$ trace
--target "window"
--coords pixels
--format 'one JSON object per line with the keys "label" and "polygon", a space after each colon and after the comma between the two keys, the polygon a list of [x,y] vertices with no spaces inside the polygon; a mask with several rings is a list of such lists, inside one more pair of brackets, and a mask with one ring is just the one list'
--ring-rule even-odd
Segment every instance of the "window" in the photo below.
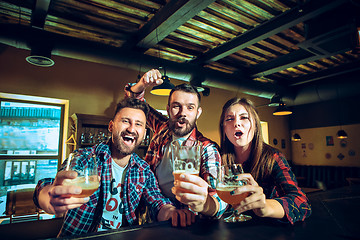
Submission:
{"label": "window", "polygon": [[268,127],[268,123],[263,121],[261,121],[261,127],[262,131],[263,139],[265,143],[269,144],[269,140]]}
{"label": "window", "polygon": [[65,141],[63,137],[67,135],[68,113],[68,100],[55,99],[13,94],[0,93],[0,217],[6,216],[6,204],[8,192],[21,189],[35,188],[37,181],[43,178],[55,176],[65,154]]}

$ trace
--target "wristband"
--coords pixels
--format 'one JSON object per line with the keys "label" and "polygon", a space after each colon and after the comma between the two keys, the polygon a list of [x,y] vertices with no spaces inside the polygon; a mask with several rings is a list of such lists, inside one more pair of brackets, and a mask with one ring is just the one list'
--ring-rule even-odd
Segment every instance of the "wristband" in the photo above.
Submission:
{"label": "wristband", "polygon": [[128,91],[133,94],[137,94],[135,95],[142,93],[142,91],[140,92],[133,92],[131,89],[132,85],[128,85],[126,89]]}

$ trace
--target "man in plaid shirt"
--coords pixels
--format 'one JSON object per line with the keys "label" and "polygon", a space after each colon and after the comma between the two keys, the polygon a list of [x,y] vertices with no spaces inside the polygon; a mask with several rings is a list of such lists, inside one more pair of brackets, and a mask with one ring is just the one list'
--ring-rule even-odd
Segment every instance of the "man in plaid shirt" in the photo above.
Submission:
{"label": "man in plaid shirt", "polygon": [[[187,206],[192,211],[184,211],[185,215],[180,215],[181,218],[186,220],[188,224],[194,221],[194,212],[207,216],[220,217],[228,205],[220,199],[216,193],[215,189],[217,172],[216,167],[220,165],[221,160],[217,144],[203,136],[196,128],[196,120],[200,117],[202,110],[200,104],[201,97],[195,88],[188,84],[182,84],[174,88],[171,92],[168,101],[167,110],[169,118],[165,117],[154,109],[150,107],[150,112],[147,119],[147,124],[154,134],[147,152],[145,159],[150,165],[156,176],[163,194],[174,202],[180,208],[179,202]],[[196,140],[202,143],[202,150],[200,176],[193,176],[189,174],[181,174],[182,181],[175,181],[172,174],[171,159],[169,148],[171,141],[178,141],[183,145]],[[149,71],[135,84],[128,84],[125,88],[126,97],[135,97],[144,101],[144,92],[146,88],[162,84],[161,73],[154,69]],[[180,188],[188,190],[187,193]]]}
{"label": "man in plaid shirt", "polygon": [[65,215],[63,225],[58,236],[76,235],[91,232],[118,228],[121,226],[137,224],[135,212],[141,199],[146,202],[154,219],[164,221],[173,218],[172,225],[177,226],[178,211],[171,201],[163,196],[160,192],[157,181],[148,164],[137,156],[133,151],[141,142],[145,134],[146,118],[149,108],[146,103],[137,99],[126,99],[118,104],[114,117],[109,124],[109,130],[113,135],[107,143],[101,143],[89,148],[81,149],[77,151],[81,156],[81,164],[88,165],[86,156],[95,154],[98,167],[98,174],[101,178],[98,190],[89,197],[75,197],[82,191],[81,187],[63,185],[64,179],[72,179],[76,177],[76,172],[64,170],[65,163],[54,179],[43,179],[38,182],[34,195],[34,201],[37,206],[49,213],[59,215]]}

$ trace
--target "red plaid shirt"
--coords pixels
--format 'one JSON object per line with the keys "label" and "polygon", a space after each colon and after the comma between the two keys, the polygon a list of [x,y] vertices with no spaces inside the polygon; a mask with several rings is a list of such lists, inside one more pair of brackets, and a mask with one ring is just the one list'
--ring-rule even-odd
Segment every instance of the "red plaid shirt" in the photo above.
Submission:
{"label": "red plaid shirt", "polygon": [[[272,199],[276,200],[281,204],[284,209],[285,213],[285,217],[281,221],[288,222],[292,224],[298,221],[304,221],[311,213],[311,206],[308,199],[303,191],[299,188],[297,183],[296,178],[289,165],[284,155],[277,150],[273,149],[273,153],[275,160],[273,168],[271,174],[267,177],[263,179],[258,179],[258,185],[262,187],[267,199]],[[248,159],[243,165],[244,171],[246,172],[250,172],[250,167],[251,163]]]}
{"label": "red plaid shirt", "polygon": [[[196,140],[202,142],[202,151],[201,162],[200,177],[204,179],[209,185],[209,194],[215,198],[219,203],[220,208],[215,217],[220,217],[225,211],[228,205],[220,199],[216,192],[216,188],[217,166],[220,166],[221,162],[221,158],[218,145],[216,143],[205,137],[195,128],[187,140],[183,142],[183,145],[187,145],[187,141],[192,141]],[[173,134],[168,125],[168,118],[157,111],[154,108],[150,107],[150,112],[147,119],[147,125],[154,133],[144,160],[150,165],[150,166],[154,173],[157,166],[158,166],[163,157],[165,147],[172,139]],[[144,96],[144,92],[136,94],[129,92],[130,84],[125,87],[126,97],[135,97],[138,99],[145,101]]]}

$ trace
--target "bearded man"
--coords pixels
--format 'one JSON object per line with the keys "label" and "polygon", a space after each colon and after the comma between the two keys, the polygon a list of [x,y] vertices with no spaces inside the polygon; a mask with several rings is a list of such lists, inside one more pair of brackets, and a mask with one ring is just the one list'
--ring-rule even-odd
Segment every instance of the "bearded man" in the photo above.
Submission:
{"label": "bearded man", "polygon": [[144,138],[146,127],[146,117],[149,111],[148,105],[141,100],[128,98],[118,104],[113,118],[109,123],[108,128],[111,133],[111,139],[106,142],[102,142],[91,147],[76,150],[76,154],[80,156],[78,164],[88,166],[88,156],[96,155],[97,171],[100,182],[99,188],[89,197],[81,197],[82,188],[78,186],[70,186],[63,183],[68,179],[74,179],[78,174],[74,171],[65,170],[67,159],[54,179],[43,179],[38,182],[34,194],[34,203],[45,212],[59,216],[64,215],[64,222],[58,236],[62,237],[119,228],[125,226],[139,224],[135,212],[142,198],[149,207],[154,219],[160,221],[172,219],[172,226],[178,226],[178,212],[182,210],[177,210],[170,200],[162,196],[155,177],[148,164],[134,152]]}
{"label": "bearded man", "polygon": [[[164,116],[150,106],[150,110],[147,120],[147,125],[154,133],[144,160],[149,163],[159,183],[162,193],[173,201],[177,208],[184,209],[182,217],[182,221],[189,223],[194,222],[194,216],[199,213],[205,216],[214,217],[220,217],[228,206],[220,199],[216,193],[216,186],[217,168],[220,164],[221,160],[217,144],[204,136],[197,130],[196,123],[202,112],[201,103],[201,97],[196,88],[189,84],[182,84],[177,86],[171,91],[168,99],[167,108],[168,117]],[[197,141],[201,143],[201,164],[199,177],[184,173],[180,175],[182,181],[175,181],[172,172],[170,145],[172,141],[176,141],[181,145],[187,145],[187,143]],[[144,101],[144,97],[145,89],[151,87],[162,84],[163,82],[161,74],[158,70],[152,69],[143,75],[141,79],[135,84],[128,84],[125,88],[126,97],[134,97]]]}

